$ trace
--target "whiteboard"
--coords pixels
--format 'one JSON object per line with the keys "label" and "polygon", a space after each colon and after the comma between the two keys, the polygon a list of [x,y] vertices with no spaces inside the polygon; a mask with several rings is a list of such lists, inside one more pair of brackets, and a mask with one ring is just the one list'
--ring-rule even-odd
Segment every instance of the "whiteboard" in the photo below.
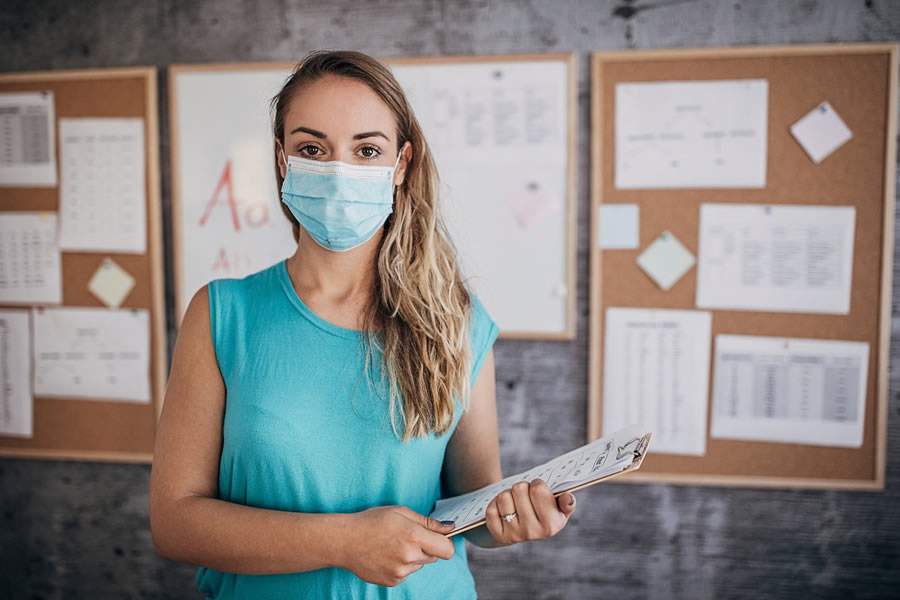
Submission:
{"label": "whiteboard", "polygon": [[[405,90],[432,150],[441,179],[441,208],[465,278],[495,319],[503,337],[569,339],[574,337],[575,250],[574,203],[574,55],[570,54],[384,60]],[[289,224],[278,206],[268,100],[279,91],[293,64],[266,64],[179,66],[170,68],[172,118],[176,283],[179,320],[193,293],[216,276],[244,276],[295,252]],[[230,174],[232,195],[222,182]]]}
{"label": "whiteboard", "polygon": [[441,209],[458,252],[462,273],[505,334],[520,337],[568,337],[570,333],[571,297],[575,293],[572,267],[574,246],[572,217],[570,164],[574,130],[569,124],[572,109],[570,56],[563,54],[553,59],[521,60],[489,58],[437,63],[427,60],[389,65],[407,95],[435,157],[441,180]]}
{"label": "whiteboard", "polygon": [[282,214],[275,176],[275,163],[268,100],[278,92],[291,70],[291,65],[265,69],[189,67],[171,67],[170,72],[170,95],[174,201],[173,209],[176,281],[176,316],[179,323],[194,293],[212,279],[223,277],[241,277],[266,267],[292,254],[296,248],[288,219]]}

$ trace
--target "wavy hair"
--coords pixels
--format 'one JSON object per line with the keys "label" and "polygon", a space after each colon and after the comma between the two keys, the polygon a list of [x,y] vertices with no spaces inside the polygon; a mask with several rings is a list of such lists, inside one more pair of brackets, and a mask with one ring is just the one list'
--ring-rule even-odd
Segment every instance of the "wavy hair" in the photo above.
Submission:
{"label": "wavy hair", "polygon": [[[412,157],[403,182],[395,191],[393,211],[385,222],[385,231],[378,248],[373,289],[364,311],[365,372],[371,384],[370,368],[377,348],[382,358],[381,383],[387,372],[391,429],[399,437],[395,416],[398,408],[404,424],[402,440],[447,432],[452,424],[455,397],[460,397],[465,411],[469,404],[469,334],[467,325],[472,303],[458,266],[456,251],[439,211],[439,175],[423,132],[401,87],[388,68],[374,58],[360,52],[319,50],[310,53],[298,63],[278,94],[271,99],[275,145],[284,145],[284,120],[290,101],[303,86],[329,74],[352,78],[367,84],[385,103],[395,116],[398,151],[408,140],[412,147]],[[284,203],[279,203],[283,212],[292,224],[294,240],[299,241],[299,223]],[[283,180],[276,162],[276,178],[280,190]],[[383,324],[380,330],[373,329],[378,320]]]}

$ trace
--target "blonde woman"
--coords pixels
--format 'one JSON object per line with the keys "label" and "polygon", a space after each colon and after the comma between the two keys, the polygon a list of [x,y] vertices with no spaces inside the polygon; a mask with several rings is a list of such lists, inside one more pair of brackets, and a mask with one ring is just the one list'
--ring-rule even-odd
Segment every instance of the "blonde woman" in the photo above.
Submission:
{"label": "blonde woman", "polygon": [[193,295],[179,331],[157,437],[151,480],[150,518],[154,544],[162,556],[197,565],[196,585],[209,598],[416,598],[477,598],[463,539],[486,548],[551,537],[563,528],[575,507],[572,493],[555,498],[543,481],[521,482],[497,495],[487,508],[487,525],[447,538],[453,526],[426,517],[438,498],[460,494],[501,480],[492,346],[499,332],[495,323],[461,278],[452,244],[438,213],[437,172],[422,131],[397,81],[386,67],[364,53],[320,50],[305,57],[273,100],[275,157],[283,211],[299,244],[293,255],[247,277],[214,280]]}

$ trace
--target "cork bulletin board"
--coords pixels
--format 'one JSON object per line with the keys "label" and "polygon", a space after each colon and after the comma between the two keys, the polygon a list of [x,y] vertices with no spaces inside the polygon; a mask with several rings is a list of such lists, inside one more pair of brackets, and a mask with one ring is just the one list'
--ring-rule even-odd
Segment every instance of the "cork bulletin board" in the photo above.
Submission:
{"label": "cork bulletin board", "polygon": [[[641,270],[635,260],[643,249],[666,229],[672,232],[694,256],[698,256],[699,216],[702,203],[852,205],[856,212],[850,307],[848,315],[712,309],[712,335],[731,334],[869,342],[869,357],[862,446],[850,448],[712,438],[710,434],[714,352],[710,352],[705,455],[700,456],[654,453],[652,445],[642,469],[630,480],[695,484],[876,490],[884,487],[894,212],[894,183],[896,154],[897,44],[839,44],[690,50],[595,53],[592,58],[592,202],[590,307],[591,311],[588,420],[589,440],[602,433],[604,320],[606,307],[696,309],[696,265],[665,292]],[[731,80],[738,79],[768,79],[767,175],[764,189],[721,188],[617,189],[614,184],[615,87],[617,83],[686,80]],[[790,126],[826,98],[853,132],[853,138],[821,164],[814,164],[790,133]],[[638,204],[640,249],[601,249],[598,234],[600,205],[614,203]]]}
{"label": "cork bulletin board", "polygon": [[[118,308],[146,309],[149,317],[150,403],[125,402],[81,397],[33,397],[32,437],[0,436],[0,455],[17,457],[151,463],[156,423],[161,410],[166,376],[165,321],[158,157],[158,113],[156,71],[152,66],[116,69],[55,71],[0,74],[0,92],[49,91],[53,92],[56,162],[58,173],[60,168],[58,124],[61,117],[135,117],[143,119],[146,233],[146,250],[143,254],[94,251],[88,252],[61,250],[62,302],[46,307],[107,307],[88,290],[88,282],[106,257],[110,257],[135,279],[134,286]],[[0,211],[58,211],[60,199],[59,176],[56,187],[0,187]],[[2,309],[29,309],[37,305],[3,304]]]}

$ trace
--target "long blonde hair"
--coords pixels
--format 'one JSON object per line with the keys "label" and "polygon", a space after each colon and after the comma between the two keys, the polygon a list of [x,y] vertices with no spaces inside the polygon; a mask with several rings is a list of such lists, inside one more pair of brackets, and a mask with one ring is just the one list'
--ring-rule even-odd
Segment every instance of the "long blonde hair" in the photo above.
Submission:
{"label": "long blonde hair", "polygon": [[[469,370],[470,357],[468,322],[472,301],[457,264],[456,251],[439,211],[439,177],[433,158],[420,126],[402,89],[388,68],[375,59],[361,52],[318,50],[310,53],[297,65],[278,94],[271,100],[275,144],[284,145],[284,119],[290,101],[301,87],[327,74],[349,77],[367,84],[387,105],[395,116],[399,150],[408,140],[412,147],[412,157],[403,182],[396,190],[393,211],[385,223],[385,231],[377,252],[374,288],[364,313],[365,372],[369,375],[375,348],[382,352],[382,384],[386,371],[389,384],[389,410],[392,429],[398,435],[394,412],[399,407],[404,423],[403,443],[414,437],[427,437],[429,431],[442,436],[452,425],[455,398],[461,398],[464,410],[468,408]],[[292,222],[294,240],[299,241],[299,224],[284,203],[279,203],[284,214]],[[276,177],[279,190],[283,180],[276,164]],[[373,330],[378,321],[383,325],[379,331]]]}

